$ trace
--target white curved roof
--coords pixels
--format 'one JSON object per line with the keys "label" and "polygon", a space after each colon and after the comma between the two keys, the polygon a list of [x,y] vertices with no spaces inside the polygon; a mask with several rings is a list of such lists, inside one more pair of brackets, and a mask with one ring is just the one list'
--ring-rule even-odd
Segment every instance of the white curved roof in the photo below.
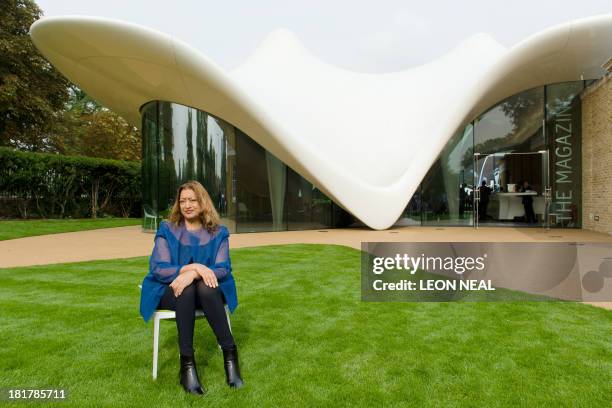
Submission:
{"label": "white curved roof", "polygon": [[244,64],[232,71],[226,72],[200,52],[182,41],[146,27],[114,20],[77,16],[54,17],[38,20],[31,28],[31,38],[42,54],[61,72],[90,95],[134,124],[140,126],[139,108],[149,101],[164,100],[198,108],[221,118],[239,128],[315,185],[366,224],[375,229],[386,229],[397,220],[424,176],[450,137],[469,120],[503,98],[542,84],[600,77],[603,73],[601,66],[612,54],[612,14],[569,22],[538,33],[508,49],[483,34],[471,37],[447,54],[434,61],[405,71],[381,74],[355,73],[326,64],[309,53],[289,31],[281,30],[271,33]]}

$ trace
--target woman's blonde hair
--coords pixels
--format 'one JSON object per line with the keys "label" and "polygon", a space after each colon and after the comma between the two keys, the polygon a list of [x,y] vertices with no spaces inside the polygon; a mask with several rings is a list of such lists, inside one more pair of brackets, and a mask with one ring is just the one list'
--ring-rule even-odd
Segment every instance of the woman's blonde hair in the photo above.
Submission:
{"label": "woman's blonde hair", "polygon": [[189,189],[193,191],[199,204],[203,211],[201,212],[200,217],[202,224],[209,232],[216,230],[220,224],[220,218],[208,193],[200,182],[192,180],[183,184],[178,188],[175,201],[170,214],[169,220],[176,225],[184,223],[184,218],[180,210],[180,203],[179,203],[181,192],[185,189]]}

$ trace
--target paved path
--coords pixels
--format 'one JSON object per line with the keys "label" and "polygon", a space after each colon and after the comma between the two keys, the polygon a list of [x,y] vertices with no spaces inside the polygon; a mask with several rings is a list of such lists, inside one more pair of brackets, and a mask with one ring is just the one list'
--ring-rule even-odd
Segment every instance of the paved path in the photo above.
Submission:
{"label": "paved path", "polygon": [[[612,236],[583,230],[547,230],[538,228],[482,228],[478,229],[459,227],[440,228],[434,227],[404,227],[383,231],[376,231],[368,229],[339,229],[232,234],[229,239],[231,247],[236,248],[278,244],[299,243],[315,243],[343,245],[359,249],[362,241],[381,242],[548,242],[612,242]],[[0,241],[0,267],[10,267],[144,256],[150,255],[153,247],[153,233],[142,232],[140,225],[47,235]]]}
{"label": "paved path", "polygon": [[[490,228],[484,227],[477,230],[467,227],[403,227],[382,231],[376,231],[368,229],[338,229],[232,234],[230,238],[230,247],[235,248],[294,243],[314,243],[343,245],[359,249],[362,241],[381,242],[567,242],[612,242],[611,235],[582,230],[546,230],[542,228]],[[4,241],[0,241],[0,268],[134,257],[150,255],[153,245],[154,234],[142,232],[141,226],[130,226],[30,237]],[[612,309],[612,302],[597,305]]]}

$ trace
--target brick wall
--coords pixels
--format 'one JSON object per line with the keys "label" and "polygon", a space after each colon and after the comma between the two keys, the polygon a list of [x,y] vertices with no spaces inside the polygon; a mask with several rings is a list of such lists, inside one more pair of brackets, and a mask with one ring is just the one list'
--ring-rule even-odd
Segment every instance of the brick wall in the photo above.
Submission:
{"label": "brick wall", "polygon": [[582,95],[582,180],[583,196],[582,207],[582,219],[583,229],[585,229],[612,234],[612,74],[609,70],[604,77],[585,90]]}

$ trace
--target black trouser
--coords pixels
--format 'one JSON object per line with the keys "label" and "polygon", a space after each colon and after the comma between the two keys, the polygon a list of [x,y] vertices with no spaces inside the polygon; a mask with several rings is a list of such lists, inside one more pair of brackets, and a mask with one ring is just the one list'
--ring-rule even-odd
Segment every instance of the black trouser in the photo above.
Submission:
{"label": "black trouser", "polygon": [[536,223],[537,221],[535,213],[533,209],[533,204],[530,202],[524,204],[525,218],[527,223]]}
{"label": "black trouser", "polygon": [[480,201],[479,202],[479,220],[482,221],[487,219],[488,204],[488,200],[482,200]]}
{"label": "black trouser", "polygon": [[197,280],[185,288],[179,297],[175,297],[172,288],[168,286],[159,304],[158,309],[167,309],[176,311],[176,320],[180,353],[187,356],[193,356],[193,340],[195,321],[195,312],[196,308],[200,308],[204,311],[205,316],[217,339],[219,345],[223,348],[227,348],[235,345],[229,326],[227,319],[223,300],[221,292],[219,288],[212,288],[208,286],[201,280]]}

